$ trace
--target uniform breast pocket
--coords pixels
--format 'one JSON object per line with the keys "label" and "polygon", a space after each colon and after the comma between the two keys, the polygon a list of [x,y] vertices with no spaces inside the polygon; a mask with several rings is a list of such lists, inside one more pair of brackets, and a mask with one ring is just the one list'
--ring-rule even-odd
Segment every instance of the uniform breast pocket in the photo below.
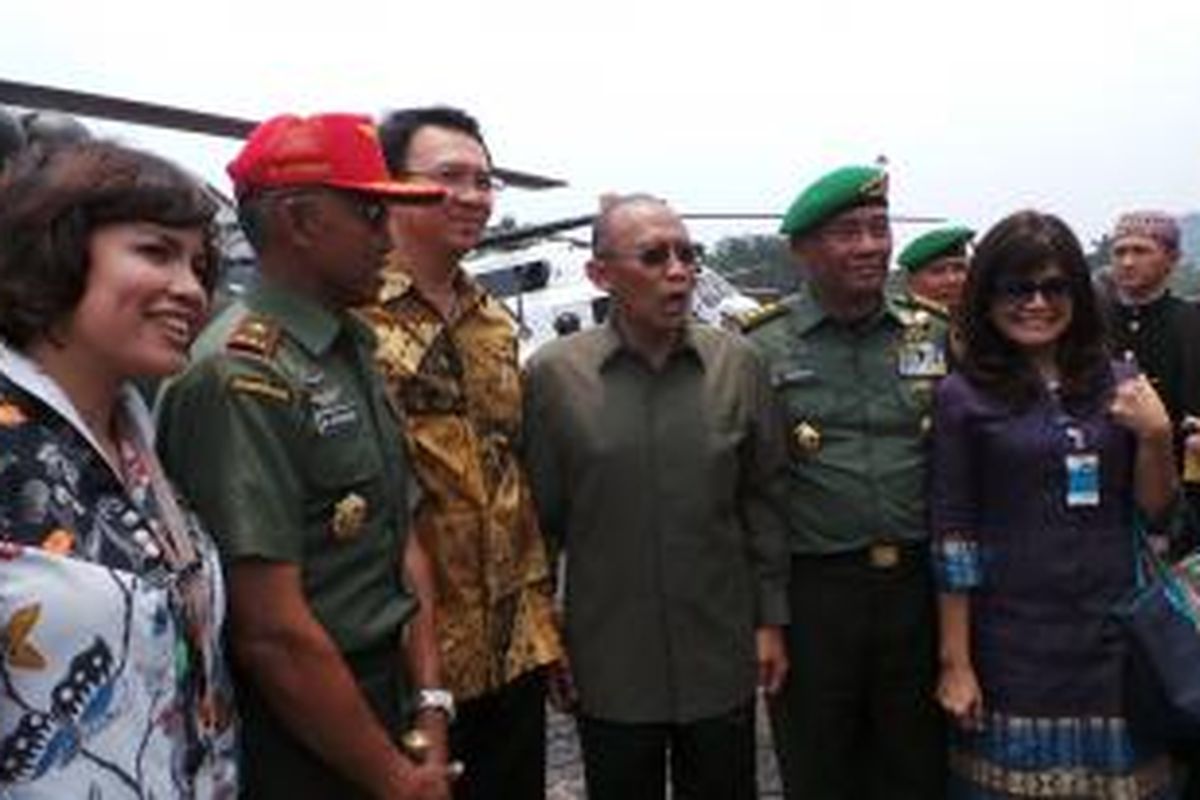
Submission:
{"label": "uniform breast pocket", "polygon": [[[389,488],[384,485],[384,471],[379,447],[363,430],[352,434],[328,436],[315,442],[310,449],[308,474],[312,490],[306,509],[310,524],[335,540],[352,540],[360,534],[386,501]],[[389,491],[400,492],[402,487],[392,487]]]}
{"label": "uniform breast pocket", "polygon": [[812,365],[792,363],[784,365],[772,373],[771,378],[772,387],[778,399],[781,411],[791,420],[806,420],[822,417],[829,408],[831,397],[831,387],[821,379],[817,370]]}

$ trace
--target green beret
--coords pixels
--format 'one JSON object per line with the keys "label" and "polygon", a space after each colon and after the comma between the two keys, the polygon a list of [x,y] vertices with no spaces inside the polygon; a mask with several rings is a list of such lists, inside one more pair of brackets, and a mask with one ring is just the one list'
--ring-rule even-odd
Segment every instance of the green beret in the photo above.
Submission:
{"label": "green beret", "polygon": [[829,173],[810,185],[799,194],[787,211],[780,226],[780,233],[789,236],[805,233],[835,215],[847,209],[873,202],[887,203],[887,175],[880,167],[848,166]]}
{"label": "green beret", "polygon": [[905,247],[899,256],[898,263],[909,272],[915,272],[936,259],[946,256],[964,254],[966,245],[974,236],[974,230],[961,226],[953,226],[934,229],[916,238]]}

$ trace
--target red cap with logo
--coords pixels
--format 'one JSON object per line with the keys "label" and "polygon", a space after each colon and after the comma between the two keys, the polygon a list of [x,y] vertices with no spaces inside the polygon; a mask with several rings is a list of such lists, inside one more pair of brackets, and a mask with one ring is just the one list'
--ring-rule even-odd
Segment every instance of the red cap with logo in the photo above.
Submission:
{"label": "red cap with logo", "polygon": [[437,203],[444,199],[446,192],[442,187],[394,181],[389,175],[373,121],[365,115],[330,113],[310,116],[281,115],[265,121],[254,129],[242,150],[227,168],[239,199],[259,190],[314,185],[330,186],[379,196],[399,202],[418,203]]}

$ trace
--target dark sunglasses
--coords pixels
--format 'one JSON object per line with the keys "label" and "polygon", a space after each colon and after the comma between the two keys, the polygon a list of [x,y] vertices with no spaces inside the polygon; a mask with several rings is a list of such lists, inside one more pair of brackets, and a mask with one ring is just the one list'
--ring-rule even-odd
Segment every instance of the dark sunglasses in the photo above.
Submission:
{"label": "dark sunglasses", "polygon": [[1071,298],[1071,282],[1067,277],[1058,276],[1041,280],[1025,279],[1013,279],[998,281],[997,286],[997,292],[1001,300],[1014,304],[1026,304],[1030,302],[1039,294],[1046,302],[1062,301]]}
{"label": "dark sunglasses", "polygon": [[[693,266],[703,259],[704,250],[701,244],[686,242],[678,242],[668,243],[664,242],[644,248],[633,253],[632,257],[637,259],[643,266],[655,268],[665,266],[669,261],[672,255],[681,263],[688,266]],[[610,253],[610,255],[621,256],[629,254]]]}
{"label": "dark sunglasses", "polygon": [[386,203],[377,197],[334,187],[306,187],[299,189],[281,191],[280,195],[285,201],[310,199],[319,194],[331,195],[340,199],[361,219],[372,228],[379,228],[385,223],[388,211]]}
{"label": "dark sunglasses", "polygon": [[338,194],[346,199],[357,215],[373,228],[377,228],[383,225],[387,218],[388,210],[386,203],[378,198],[344,191]]}

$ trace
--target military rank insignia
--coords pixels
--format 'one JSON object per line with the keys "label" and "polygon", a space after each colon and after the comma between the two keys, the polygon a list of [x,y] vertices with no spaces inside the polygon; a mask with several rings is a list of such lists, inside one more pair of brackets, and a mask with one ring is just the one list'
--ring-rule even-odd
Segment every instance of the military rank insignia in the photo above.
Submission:
{"label": "military rank insignia", "polygon": [[277,349],[281,334],[279,326],[274,322],[266,318],[254,316],[247,316],[236,325],[225,342],[228,349],[267,358],[272,357]]}
{"label": "military rank insignia", "polygon": [[338,540],[346,540],[359,536],[364,526],[367,515],[367,500],[358,494],[351,491],[335,504],[331,526],[333,537]]}

